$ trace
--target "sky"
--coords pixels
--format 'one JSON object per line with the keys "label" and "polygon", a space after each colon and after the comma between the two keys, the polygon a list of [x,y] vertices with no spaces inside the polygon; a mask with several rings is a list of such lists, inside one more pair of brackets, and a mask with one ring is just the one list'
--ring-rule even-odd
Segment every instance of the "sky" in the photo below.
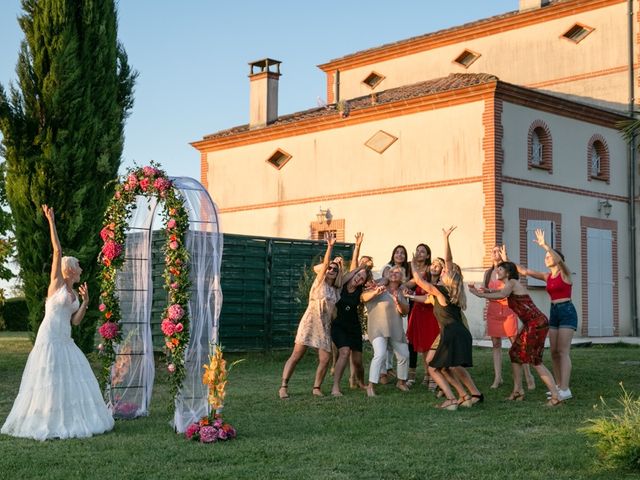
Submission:
{"label": "sky", "polygon": [[[125,142],[121,172],[134,164],[143,165],[154,159],[172,176],[188,176],[199,179],[199,154],[190,144],[207,134],[249,123],[249,62],[269,57],[281,61],[278,113],[282,115],[317,107],[319,98],[326,100],[325,75],[316,65],[359,51],[518,9],[518,0],[458,0],[454,1],[420,0],[381,1],[325,0],[321,2],[297,0],[236,0],[232,2],[216,0],[120,0],[117,4],[119,19],[119,39],[127,52],[130,64],[139,74],[134,93],[135,105],[125,127]],[[0,0],[0,83],[5,87],[16,78],[15,69],[20,42],[24,38],[16,20],[22,12],[20,0]]]}

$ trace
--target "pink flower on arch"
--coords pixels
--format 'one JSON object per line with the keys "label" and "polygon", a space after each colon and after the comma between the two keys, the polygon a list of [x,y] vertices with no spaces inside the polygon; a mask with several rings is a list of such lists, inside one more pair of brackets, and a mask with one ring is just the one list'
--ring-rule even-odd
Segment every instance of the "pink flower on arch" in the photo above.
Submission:
{"label": "pink flower on arch", "polygon": [[179,286],[178,282],[172,282],[174,283],[170,283],[172,284],[170,285],[172,289],[176,290],[180,287]]}
{"label": "pink flower on arch", "polygon": [[116,258],[121,254],[123,249],[122,245],[115,242],[109,239],[103,246],[101,251],[102,251],[103,256],[109,260],[112,260]]}
{"label": "pink flower on arch", "polygon": [[106,339],[112,339],[116,337],[119,329],[117,324],[113,322],[104,322],[98,330],[101,336]]}
{"label": "pink flower on arch", "polygon": [[160,177],[155,180],[153,185],[159,192],[163,192],[170,188],[171,186],[171,181],[163,177]]}
{"label": "pink flower on arch", "polygon": [[147,178],[144,178],[139,182],[141,189],[146,192],[150,184],[150,180]]}
{"label": "pink flower on arch", "polygon": [[146,166],[142,168],[142,170],[143,174],[148,177],[155,176],[156,176],[161,173],[160,172],[159,170],[153,167],[149,166]]}
{"label": "pink flower on arch", "polygon": [[103,303],[101,303],[98,308],[99,308],[99,311],[104,312],[106,309],[106,305]]}
{"label": "pink flower on arch", "polygon": [[133,173],[132,173],[130,174],[129,175],[127,181],[130,188],[134,188],[137,186],[138,182],[137,176]]}
{"label": "pink flower on arch", "polygon": [[178,242],[174,240],[175,241],[171,241],[169,244],[170,249],[175,250],[177,250],[179,246]]}
{"label": "pink flower on arch", "polygon": [[187,428],[185,432],[185,436],[187,439],[191,439],[194,435],[198,433],[200,429],[200,427],[198,423],[191,423]]}
{"label": "pink flower on arch", "polygon": [[176,329],[174,323],[169,319],[167,318],[162,321],[161,325],[161,329],[164,335],[168,337],[172,336],[175,333]]}
{"label": "pink flower on arch", "polygon": [[182,332],[184,327],[182,323],[177,323],[175,326],[175,332],[178,333]]}
{"label": "pink flower on arch", "polygon": [[176,368],[175,364],[171,363],[167,366],[167,371],[168,369],[169,373],[174,373],[176,369]]}
{"label": "pink flower on arch", "polygon": [[177,223],[175,219],[171,218],[168,222],[167,224],[167,228],[172,229],[176,227]]}
{"label": "pink flower on arch", "polygon": [[106,227],[104,227],[100,232],[100,237],[102,238],[103,242],[107,241],[108,239],[112,239],[115,237],[115,233],[113,231]]}
{"label": "pink flower on arch", "polygon": [[177,321],[181,319],[184,315],[184,311],[182,307],[178,304],[172,304],[168,309],[168,317],[170,320]]}

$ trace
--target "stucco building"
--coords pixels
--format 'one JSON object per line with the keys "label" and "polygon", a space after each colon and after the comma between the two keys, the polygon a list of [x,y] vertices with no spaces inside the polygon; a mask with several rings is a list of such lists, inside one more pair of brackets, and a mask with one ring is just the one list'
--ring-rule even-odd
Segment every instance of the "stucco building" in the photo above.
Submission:
{"label": "stucco building", "polygon": [[[552,244],[563,251],[574,274],[574,298],[579,314],[579,336],[637,335],[637,240],[635,236],[638,173],[636,155],[622,138],[616,124],[626,119],[633,102],[639,46],[637,15],[640,1],[604,0],[520,1],[520,10],[356,53],[319,65],[326,75],[329,106],[278,116],[277,103],[280,62],[268,58],[251,64],[249,124],[208,135],[192,144],[201,152],[201,180],[218,203],[225,232],[311,239],[330,229],[348,241],[359,231],[366,232],[362,253],[372,255],[378,268],[388,261],[395,244],[404,244],[410,252],[420,241],[430,245],[434,256],[442,256],[442,226],[458,225],[451,242],[455,261],[463,267],[466,282],[480,282],[493,245],[505,243],[513,260],[543,269],[541,250],[532,241],[534,228],[544,227]],[[475,337],[484,336],[483,301],[472,297],[467,314]],[[548,296],[530,282],[536,303],[547,311]],[[331,215],[316,217],[320,207]],[[249,179],[242,188],[234,179]]]}

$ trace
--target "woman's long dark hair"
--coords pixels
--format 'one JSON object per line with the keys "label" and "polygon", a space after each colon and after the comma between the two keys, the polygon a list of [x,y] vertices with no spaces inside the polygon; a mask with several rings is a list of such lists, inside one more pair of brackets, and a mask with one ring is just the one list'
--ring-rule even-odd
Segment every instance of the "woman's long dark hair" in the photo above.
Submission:
{"label": "woman's long dark hair", "polygon": [[429,267],[432,261],[431,251],[430,247],[427,244],[421,243],[416,246],[416,251],[420,246],[424,247],[427,253],[427,256],[425,260],[426,270],[426,277],[425,277],[428,282],[431,282],[431,275],[429,269]]}
{"label": "woman's long dark hair", "polygon": [[506,271],[508,279],[512,279],[519,280],[519,274],[517,268],[517,266],[512,262],[503,262],[498,265],[499,268],[503,268]]}
{"label": "woman's long dark hair", "polygon": [[397,245],[392,251],[391,258],[389,262],[389,266],[392,267],[396,265],[395,262],[394,257],[397,249],[399,248],[403,249],[405,256],[405,260],[400,266],[404,269],[404,273],[409,279],[411,272],[410,265],[408,261],[408,253],[404,245]]}

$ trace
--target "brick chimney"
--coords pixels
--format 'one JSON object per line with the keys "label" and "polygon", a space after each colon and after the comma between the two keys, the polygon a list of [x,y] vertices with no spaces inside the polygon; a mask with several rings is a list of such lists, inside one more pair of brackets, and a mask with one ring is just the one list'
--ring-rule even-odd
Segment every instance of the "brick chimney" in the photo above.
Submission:
{"label": "brick chimney", "polygon": [[280,74],[280,66],[281,62],[270,58],[264,58],[266,59],[250,62],[250,72],[249,76],[250,82],[250,115],[249,124],[250,128],[255,128],[264,126],[275,121],[278,117],[278,86]]}
{"label": "brick chimney", "polygon": [[519,0],[519,12],[530,10],[537,9],[545,6],[549,4],[550,0]]}

